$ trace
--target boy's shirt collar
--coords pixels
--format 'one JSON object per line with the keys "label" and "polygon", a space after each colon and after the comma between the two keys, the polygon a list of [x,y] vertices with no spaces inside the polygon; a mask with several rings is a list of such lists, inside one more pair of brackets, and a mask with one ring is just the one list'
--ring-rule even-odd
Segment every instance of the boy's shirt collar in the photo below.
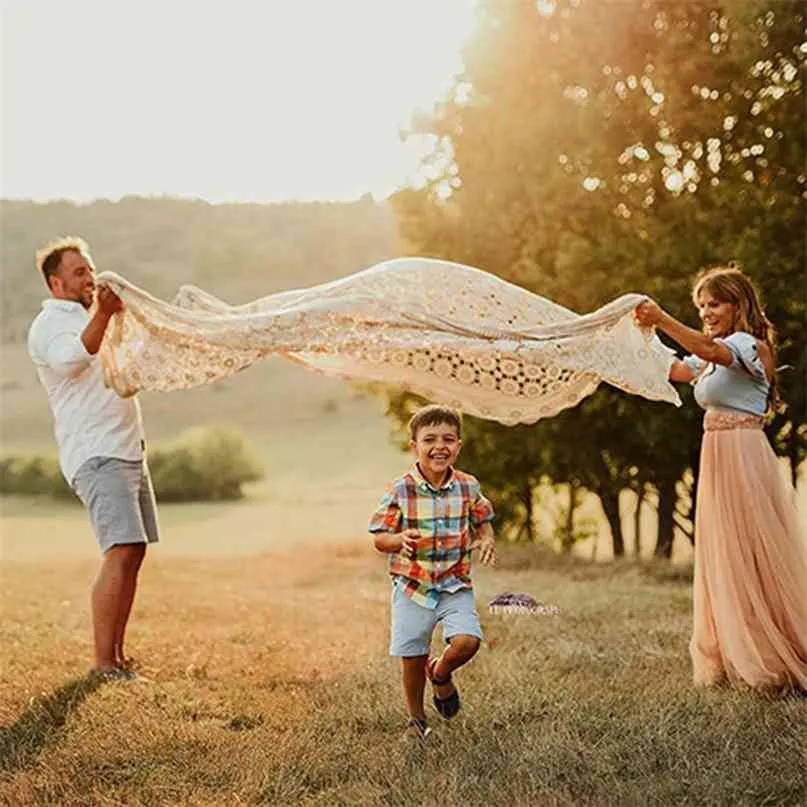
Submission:
{"label": "boy's shirt collar", "polygon": [[439,488],[435,488],[424,476],[421,471],[417,461],[412,467],[410,472],[416,481],[418,488],[425,492],[438,492],[442,490],[448,490],[452,488],[456,481],[456,477],[453,466],[449,466],[449,472],[445,481]]}

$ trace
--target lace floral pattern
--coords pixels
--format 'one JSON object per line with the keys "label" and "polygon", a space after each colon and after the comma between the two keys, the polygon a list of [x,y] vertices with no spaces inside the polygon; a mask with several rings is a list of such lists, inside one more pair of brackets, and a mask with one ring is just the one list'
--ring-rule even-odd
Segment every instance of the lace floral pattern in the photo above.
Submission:
{"label": "lace floral pattern", "polygon": [[582,316],[487,273],[463,265],[430,259],[404,258],[385,262],[343,279],[305,289],[280,293],[234,307],[193,286],[183,286],[172,303],[162,302],[112,272],[101,273],[97,282],[107,284],[123,298],[126,311],[116,316],[100,350],[107,383],[123,397],[141,390],[166,391],[195,387],[230,376],[269,355],[282,355],[316,371],[399,386],[472,414],[510,424],[535,421],[577,404],[603,381],[628,392],[681,405],[677,393],[667,379],[673,355],[651,332],[637,328],[631,314],[643,296],[628,294],[589,314]]}
{"label": "lace floral pattern", "polygon": [[764,417],[755,414],[714,410],[706,411],[704,418],[704,431],[720,431],[736,429],[762,429],[764,424]]}

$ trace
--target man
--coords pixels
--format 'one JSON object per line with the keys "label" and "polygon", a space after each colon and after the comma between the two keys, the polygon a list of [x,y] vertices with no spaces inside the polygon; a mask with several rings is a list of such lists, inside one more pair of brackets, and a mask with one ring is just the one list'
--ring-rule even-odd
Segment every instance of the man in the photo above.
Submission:
{"label": "man", "polygon": [[92,590],[91,600],[94,637],[94,672],[108,680],[126,680],[132,678],[124,652],[125,633],[147,544],[159,540],[153,490],[144,457],[144,438],[139,404],[134,398],[124,399],[105,386],[101,363],[97,355],[111,318],[123,309],[123,301],[108,288],[96,289],[93,263],[86,243],[78,238],[66,238],[49,245],[37,253],[37,263],[51,295],[31,326],[28,339],[29,352],[46,391],[53,416],[61,470],[87,510],[103,555],[101,567]]}

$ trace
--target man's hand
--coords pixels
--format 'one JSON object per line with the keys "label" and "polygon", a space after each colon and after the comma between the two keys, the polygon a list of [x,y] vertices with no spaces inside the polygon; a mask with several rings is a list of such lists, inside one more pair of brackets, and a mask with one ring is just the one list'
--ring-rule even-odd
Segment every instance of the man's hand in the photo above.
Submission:
{"label": "man's hand", "polygon": [[123,311],[124,306],[122,301],[112,289],[106,286],[100,286],[97,291],[96,296],[97,307],[100,312],[107,317],[110,317],[117,313]]}
{"label": "man's hand", "polygon": [[98,353],[111,317],[115,314],[122,311],[124,307],[121,299],[109,288],[105,286],[99,286],[96,292],[96,309],[94,315],[81,335],[81,339],[88,353],[93,356]]}

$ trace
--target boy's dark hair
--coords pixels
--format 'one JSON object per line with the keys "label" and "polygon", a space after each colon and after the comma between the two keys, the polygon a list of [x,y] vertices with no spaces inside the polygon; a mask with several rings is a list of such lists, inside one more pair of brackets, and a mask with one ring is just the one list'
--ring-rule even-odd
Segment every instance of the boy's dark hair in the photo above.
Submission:
{"label": "boy's dark hair", "polygon": [[443,424],[454,426],[456,428],[458,437],[461,437],[461,424],[462,420],[461,415],[458,411],[446,406],[435,404],[421,407],[411,418],[408,425],[411,440],[416,440],[418,431],[425,426],[433,426]]}

